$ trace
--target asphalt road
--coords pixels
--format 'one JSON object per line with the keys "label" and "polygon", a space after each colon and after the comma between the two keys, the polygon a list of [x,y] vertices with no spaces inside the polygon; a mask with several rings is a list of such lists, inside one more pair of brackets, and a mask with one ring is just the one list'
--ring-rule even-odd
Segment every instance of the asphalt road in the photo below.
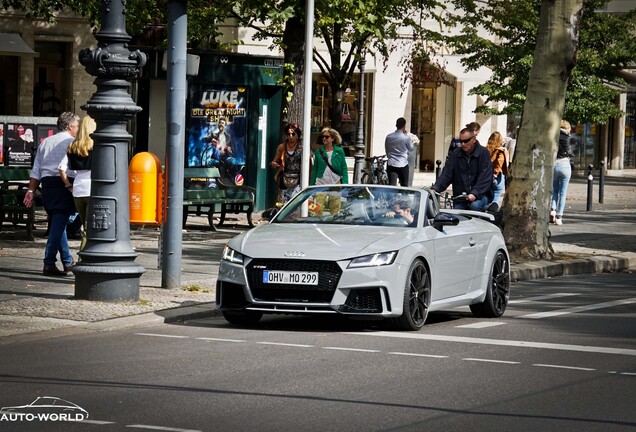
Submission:
{"label": "asphalt road", "polygon": [[264,318],[259,327],[235,328],[219,318],[110,331],[66,335],[40,340],[19,338],[0,347],[0,406],[25,405],[40,396],[53,396],[75,403],[89,412],[88,421],[80,424],[0,421],[1,431],[111,431],[115,430],[210,431],[597,431],[636,431],[636,275],[629,273],[577,276],[515,283],[509,310],[501,320],[474,319],[467,308],[432,314],[421,332],[391,332],[379,322],[353,322],[330,316],[314,317],[273,316]]}

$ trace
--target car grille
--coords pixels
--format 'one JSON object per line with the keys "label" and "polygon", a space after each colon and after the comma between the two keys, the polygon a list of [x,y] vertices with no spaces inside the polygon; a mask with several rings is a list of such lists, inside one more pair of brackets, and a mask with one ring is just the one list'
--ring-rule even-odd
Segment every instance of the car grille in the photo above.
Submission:
{"label": "car grille", "polygon": [[[247,265],[247,276],[248,284],[253,296],[257,300],[281,302],[299,302],[303,303],[314,302],[330,303],[342,272],[337,263],[328,261],[269,259],[254,259]],[[319,276],[318,285],[304,285],[282,284],[271,285],[262,283],[263,270],[318,272]]]}

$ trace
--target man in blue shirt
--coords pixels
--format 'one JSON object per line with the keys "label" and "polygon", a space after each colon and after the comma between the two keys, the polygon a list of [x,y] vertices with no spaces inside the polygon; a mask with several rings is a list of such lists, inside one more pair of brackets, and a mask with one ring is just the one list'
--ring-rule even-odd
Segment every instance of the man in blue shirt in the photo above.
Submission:
{"label": "man in blue shirt", "polygon": [[405,130],[406,122],[405,118],[401,117],[396,120],[396,131],[388,135],[385,140],[385,150],[387,157],[387,172],[391,185],[397,185],[398,178],[401,186],[408,186],[409,173],[408,158],[409,152],[415,148],[412,139]]}
{"label": "man in blue shirt", "polygon": [[465,198],[454,202],[454,207],[458,209],[466,209],[484,211],[492,193],[493,170],[488,150],[477,143],[476,134],[470,128],[463,128],[460,133],[461,147],[452,151],[444,167],[440,176],[431,188],[437,192],[442,192],[451,184],[455,196],[465,193]]}

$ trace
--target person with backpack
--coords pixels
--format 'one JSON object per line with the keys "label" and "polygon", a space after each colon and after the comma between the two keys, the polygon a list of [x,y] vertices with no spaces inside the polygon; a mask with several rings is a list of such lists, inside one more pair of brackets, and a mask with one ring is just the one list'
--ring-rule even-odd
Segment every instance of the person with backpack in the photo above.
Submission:
{"label": "person with backpack", "polygon": [[508,169],[509,159],[506,147],[505,149],[502,135],[498,132],[493,132],[488,139],[487,148],[490,155],[490,158],[493,170],[493,195],[491,203],[496,203],[500,208],[502,198],[505,192],[506,178],[508,175]]}

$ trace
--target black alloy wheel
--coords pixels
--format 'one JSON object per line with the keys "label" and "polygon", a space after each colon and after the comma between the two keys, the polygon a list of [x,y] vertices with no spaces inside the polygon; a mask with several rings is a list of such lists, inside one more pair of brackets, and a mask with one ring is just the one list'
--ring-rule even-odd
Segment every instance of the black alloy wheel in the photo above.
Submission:
{"label": "black alloy wheel", "polygon": [[488,281],[488,285],[485,300],[481,303],[475,304],[470,306],[472,312],[475,316],[480,317],[494,318],[501,317],[505,312],[509,299],[510,283],[509,262],[504,252],[498,251],[494,258],[490,276]]}
{"label": "black alloy wheel", "polygon": [[420,260],[416,260],[411,265],[406,282],[404,297],[403,312],[402,316],[392,319],[392,323],[394,327],[401,330],[414,331],[420,330],[424,325],[428,315],[431,298],[431,291],[430,278],[425,264]]}

